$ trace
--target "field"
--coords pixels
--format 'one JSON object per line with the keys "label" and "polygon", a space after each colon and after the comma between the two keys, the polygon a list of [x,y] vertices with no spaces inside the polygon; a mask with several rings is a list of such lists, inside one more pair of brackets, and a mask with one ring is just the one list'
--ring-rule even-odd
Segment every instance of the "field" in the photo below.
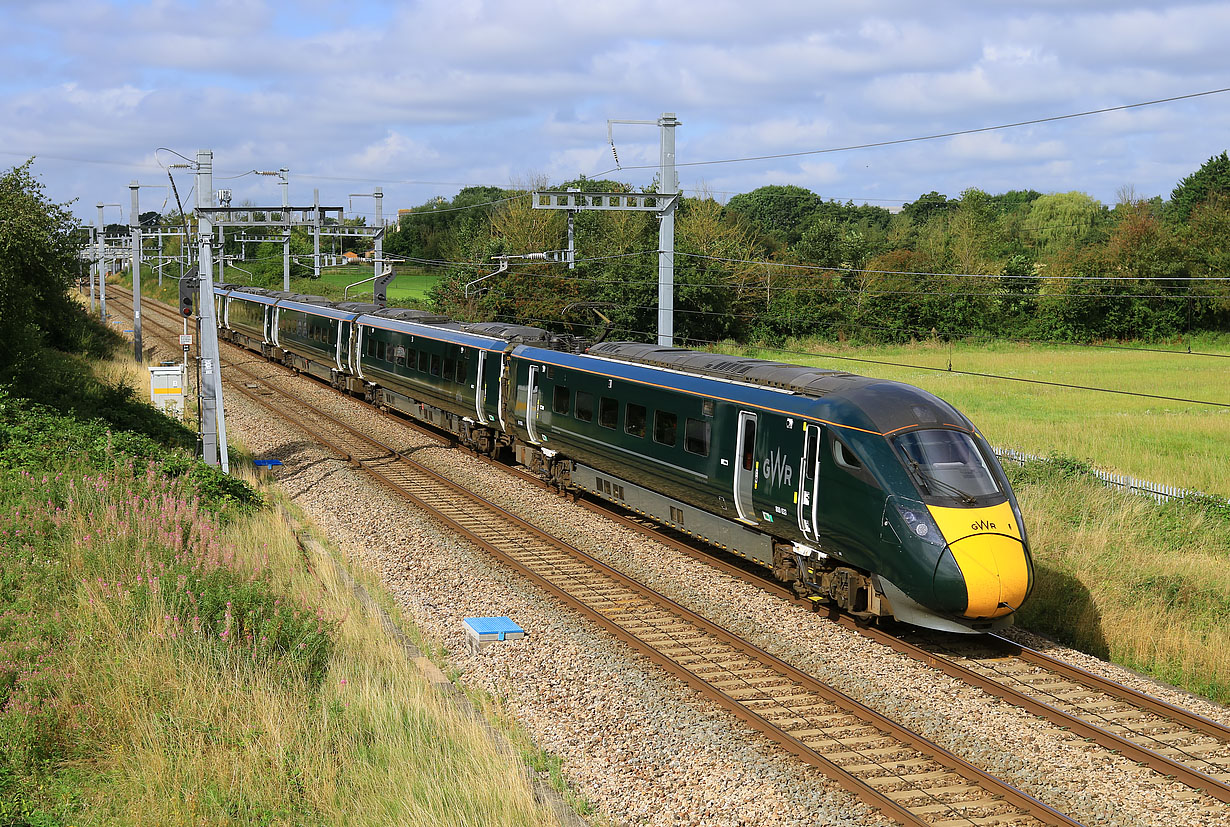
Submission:
{"label": "field", "polygon": [[[812,341],[789,342],[783,350],[720,345],[719,350],[844,370],[863,375],[906,382],[935,393],[965,413],[996,447],[1017,449],[1044,456],[1054,453],[1088,462],[1097,467],[1154,482],[1230,497],[1230,463],[1225,452],[1230,443],[1230,339],[1197,341],[1191,349],[1216,356],[1189,354],[1182,349],[1167,353],[1067,345],[921,343],[907,346],[852,348]],[[1216,406],[973,376],[973,373],[1224,403]]]}
{"label": "field", "polygon": [[[373,275],[373,268],[367,264],[334,268],[323,268],[320,280],[292,279],[292,289],[299,289],[333,298],[341,298],[346,285]],[[427,292],[438,278],[438,271],[402,265],[395,265],[396,278],[388,289],[388,300],[398,302],[424,302]],[[369,283],[358,286],[350,291],[350,298],[371,300],[373,286]]]}

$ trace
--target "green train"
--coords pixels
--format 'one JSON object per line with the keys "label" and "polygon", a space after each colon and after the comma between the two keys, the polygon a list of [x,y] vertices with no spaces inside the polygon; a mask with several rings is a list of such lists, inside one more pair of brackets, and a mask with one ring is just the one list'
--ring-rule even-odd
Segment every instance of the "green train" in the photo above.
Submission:
{"label": "green train", "polygon": [[559,486],[618,504],[768,568],[801,595],[867,619],[892,617],[910,624],[957,632],[974,632],[1007,626],[1031,590],[1033,573],[1028,540],[1016,499],[988,443],[968,419],[946,402],[913,386],[835,371],[637,343],[584,344],[538,328],[504,324],[460,324],[428,313],[221,285],[216,288],[220,335],[379,405],[448,431],[477,452],[508,456]]}

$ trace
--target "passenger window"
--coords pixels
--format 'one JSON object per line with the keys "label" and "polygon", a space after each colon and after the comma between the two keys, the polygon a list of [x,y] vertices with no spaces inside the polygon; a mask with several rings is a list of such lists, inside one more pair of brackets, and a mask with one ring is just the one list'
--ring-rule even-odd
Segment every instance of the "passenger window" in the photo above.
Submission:
{"label": "passenger window", "polygon": [[592,421],[593,417],[593,399],[592,394],[581,391],[577,391],[576,395],[574,415],[576,419],[584,421]]}
{"label": "passenger window", "polygon": [[416,349],[412,348],[408,350],[406,358],[406,365],[411,369],[415,368],[418,358]]}
{"label": "passenger window", "polygon": [[377,359],[384,361],[386,356],[386,350],[387,346],[385,341],[379,341],[377,345]]}
{"label": "passenger window", "polygon": [[465,358],[458,358],[455,367],[455,382],[465,385],[467,376],[467,364]]}
{"label": "passenger window", "polygon": [[754,466],[754,459],[756,420],[752,418],[744,419],[743,442],[742,466],[745,471],[752,471]]}
{"label": "passenger window", "polygon": [[708,456],[710,447],[711,422],[687,418],[685,422],[685,436],[684,447],[685,451],[702,456]]}
{"label": "passenger window", "polygon": [[600,397],[599,408],[598,422],[600,426],[607,428],[613,429],[617,427],[618,407],[618,402],[614,399],[606,397]]}
{"label": "passenger window", "polygon": [[443,363],[442,378],[451,381],[454,379],[455,369],[455,363],[453,358],[449,357],[445,357]]}
{"label": "passenger window", "polygon": [[625,432],[632,436],[643,437],[645,433],[646,415],[647,411],[645,407],[634,403],[627,403],[625,410]]}
{"label": "passenger window", "polygon": [[434,376],[440,376],[441,372],[441,357],[437,354],[431,354],[430,361],[430,374]]}
{"label": "passenger window", "polygon": [[677,415],[671,412],[655,411],[654,418],[654,427],[653,438],[655,442],[665,445],[674,446],[676,442],[677,420]]}
{"label": "passenger window", "polygon": [[553,403],[552,408],[554,413],[568,415],[570,407],[570,393],[568,388],[557,384],[554,388],[553,393]]}
{"label": "passenger window", "polygon": [[418,351],[417,369],[421,372],[426,373],[428,372],[429,357],[428,351]]}
{"label": "passenger window", "polygon": [[404,366],[406,362],[406,352],[404,346],[397,346],[395,350],[395,364]]}

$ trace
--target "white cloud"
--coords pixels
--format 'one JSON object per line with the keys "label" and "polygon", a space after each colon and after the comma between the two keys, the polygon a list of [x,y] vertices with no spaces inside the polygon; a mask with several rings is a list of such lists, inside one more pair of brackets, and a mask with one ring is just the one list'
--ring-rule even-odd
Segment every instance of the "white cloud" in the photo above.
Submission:
{"label": "white cloud", "polygon": [[[0,49],[0,145],[7,152],[38,152],[54,197],[108,198],[144,169],[155,146],[212,147],[223,171],[289,166],[300,173],[503,185],[542,174],[561,180],[614,167],[606,139],[606,118],[654,119],[664,110],[678,113],[680,162],[777,154],[876,142],[1074,112],[1224,86],[1224,43],[1230,41],[1230,6],[1213,2],[1176,5],[1073,0],[1016,6],[919,5],[898,0],[836,6],[779,0],[629,1],[498,0],[426,0],[413,4],[232,1],[204,7],[188,0],[153,0],[139,4],[70,0],[54,4],[0,3],[0,27],[15,34]],[[767,183],[797,183],[840,198],[911,198],[933,189],[954,195],[967,186],[1088,191],[1106,202],[1128,179],[1142,192],[1168,193],[1174,182],[1226,147],[1230,111],[1219,97],[1006,131],[826,155],[679,169],[685,188],[703,180],[719,191],[745,190]],[[623,181],[647,184],[659,158],[653,127],[616,129]],[[389,184],[389,199],[413,204],[456,191],[454,186]],[[322,193],[357,191],[355,186],[321,179]],[[98,160],[87,166],[54,157]]]}

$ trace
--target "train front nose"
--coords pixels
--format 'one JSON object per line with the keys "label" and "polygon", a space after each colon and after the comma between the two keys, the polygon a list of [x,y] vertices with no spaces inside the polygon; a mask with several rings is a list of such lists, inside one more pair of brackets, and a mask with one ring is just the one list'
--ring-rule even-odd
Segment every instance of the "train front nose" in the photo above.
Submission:
{"label": "train front nose", "polygon": [[950,611],[969,619],[993,619],[1010,614],[1020,607],[1030,591],[1032,572],[1029,555],[1022,533],[1009,503],[974,509],[928,508],[947,543],[935,571],[934,588],[938,601]]}
{"label": "train front nose", "polygon": [[967,600],[963,616],[971,619],[1000,617],[1011,613],[1021,606],[1029,590],[1030,572],[1024,544],[1018,539],[999,534],[975,534],[949,544],[947,553],[951,555],[964,581]]}

